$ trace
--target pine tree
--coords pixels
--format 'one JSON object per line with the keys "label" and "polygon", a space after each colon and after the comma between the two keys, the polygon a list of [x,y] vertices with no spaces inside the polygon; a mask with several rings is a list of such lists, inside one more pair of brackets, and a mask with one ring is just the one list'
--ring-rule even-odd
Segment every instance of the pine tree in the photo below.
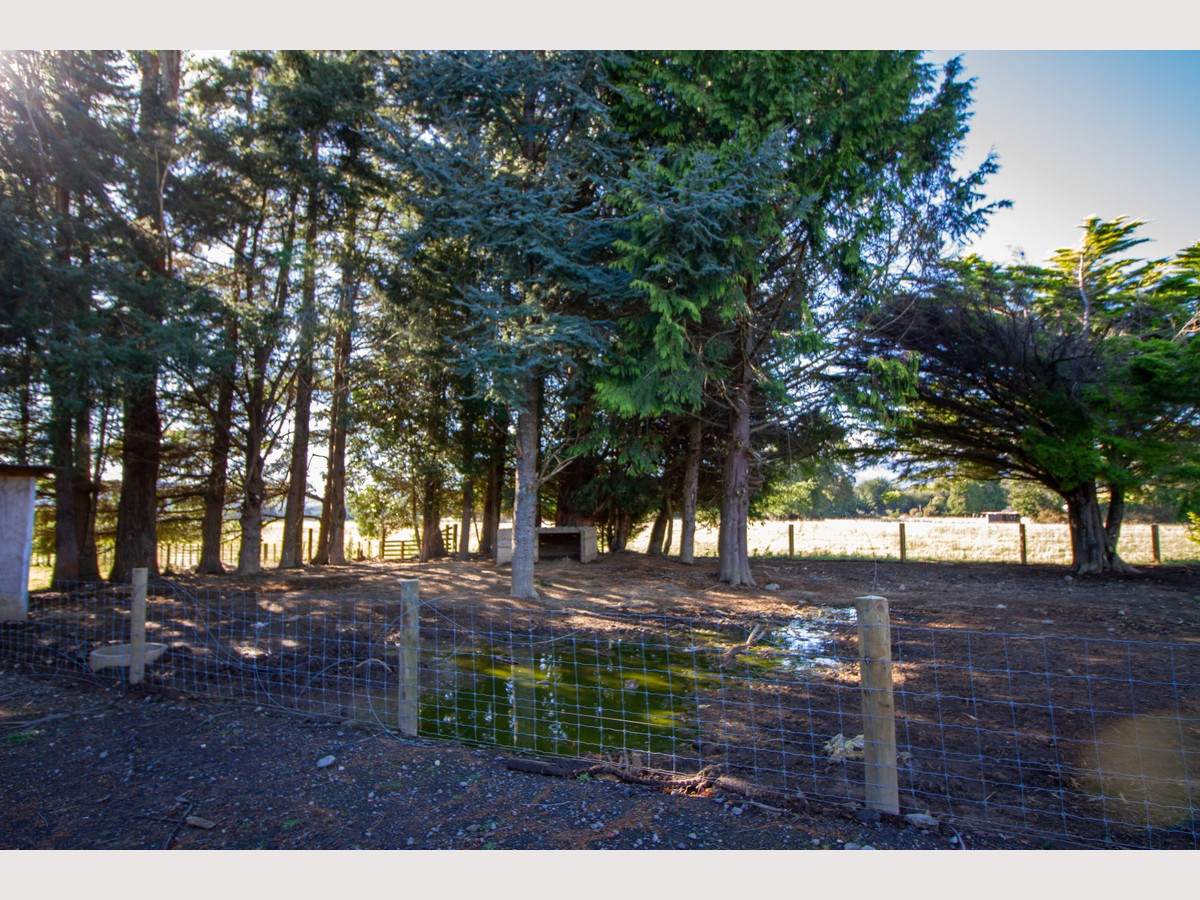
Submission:
{"label": "pine tree", "polygon": [[[1074,572],[1129,571],[1116,552],[1127,491],[1150,484],[1194,485],[1200,468],[1195,439],[1200,418],[1200,348],[1185,326],[1198,309],[1193,248],[1170,260],[1146,262],[1129,256],[1138,223],[1086,221],[1081,246],[1057,253],[1049,268],[996,266],[973,257],[949,262],[933,277],[914,282],[884,303],[868,346],[848,363],[873,399],[881,452],[893,452],[917,472],[983,478],[1012,478],[1039,483],[1065,500],[1072,537]],[[1107,515],[1102,508],[1101,493],[1108,493]],[[890,379],[898,369],[907,377]]]}
{"label": "pine tree", "polygon": [[3,390],[15,410],[10,451],[19,463],[48,459],[55,470],[55,582],[99,577],[94,531],[101,447],[93,448],[93,418],[107,416],[102,398],[112,370],[111,343],[88,340],[101,331],[96,292],[109,288],[122,267],[122,217],[112,198],[124,189],[122,157],[129,134],[124,58],[115,52],[18,52],[0,56],[0,200],[2,207],[0,349],[5,355]]}
{"label": "pine tree", "polygon": [[772,52],[708,51],[642,55],[630,67],[616,118],[635,139],[655,148],[628,198],[641,218],[623,256],[647,295],[647,316],[634,330],[632,386],[612,396],[636,407],[638,382],[643,395],[661,394],[680,409],[693,405],[706,382],[729,411],[721,512],[720,579],[734,585],[754,585],[745,533],[755,471],[761,463],[754,435],[771,417],[760,404],[779,396],[776,412],[796,422],[822,423],[832,398],[817,376],[833,358],[837,342],[853,331],[861,301],[903,272],[938,257],[944,242],[960,237],[981,223],[978,190],[992,163],[961,179],[951,163],[965,133],[969,86],[957,80],[959,65],[951,61],[940,77],[913,52]]}
{"label": "pine tree", "polygon": [[597,354],[605,342],[600,312],[611,313],[624,293],[624,279],[602,264],[614,235],[604,196],[606,180],[619,174],[622,145],[606,122],[604,58],[598,53],[422,53],[407,57],[397,69],[393,90],[415,112],[412,122],[394,132],[393,154],[412,179],[410,200],[419,217],[411,239],[412,246],[445,239],[461,243],[483,266],[477,281],[463,285],[462,303],[471,311],[469,327],[458,344],[457,357],[483,394],[516,412],[516,489],[514,506],[512,596],[532,598],[539,442],[538,407],[543,379],[569,369],[577,358]]}

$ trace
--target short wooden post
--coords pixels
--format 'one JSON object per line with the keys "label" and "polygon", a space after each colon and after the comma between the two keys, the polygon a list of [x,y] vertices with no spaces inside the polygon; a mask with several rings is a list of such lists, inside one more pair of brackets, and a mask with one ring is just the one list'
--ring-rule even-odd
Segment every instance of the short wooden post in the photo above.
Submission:
{"label": "short wooden post", "polygon": [[1027,565],[1027,531],[1025,523],[1019,523],[1020,550],[1020,561],[1022,565]]}
{"label": "short wooden post", "polygon": [[865,772],[864,773],[866,807],[892,814],[899,814],[897,759],[888,602],[886,598],[878,596],[865,596],[856,599],[860,659]]}
{"label": "short wooden post", "polygon": [[1157,523],[1151,525],[1151,533],[1153,560],[1155,564],[1161,564],[1161,550],[1160,527]]}
{"label": "short wooden post", "polygon": [[130,644],[129,683],[133,685],[141,683],[144,678],[146,655],[145,623],[148,569],[135,567],[132,571],[131,635]]}
{"label": "short wooden post", "polygon": [[788,523],[788,555],[789,559],[794,558],[795,552],[794,529],[794,523]]}
{"label": "short wooden post", "polygon": [[308,562],[311,563],[313,558],[313,529],[309,528],[307,531],[307,552]]}
{"label": "short wooden post", "polygon": [[407,736],[417,736],[419,721],[419,680],[418,673],[420,644],[419,629],[419,583],[417,579],[400,581],[401,594],[400,677],[399,681],[398,720],[400,732]]}
{"label": "short wooden post", "polygon": [[906,538],[906,524],[903,522],[899,522],[899,553],[901,562],[906,562],[907,557]]}

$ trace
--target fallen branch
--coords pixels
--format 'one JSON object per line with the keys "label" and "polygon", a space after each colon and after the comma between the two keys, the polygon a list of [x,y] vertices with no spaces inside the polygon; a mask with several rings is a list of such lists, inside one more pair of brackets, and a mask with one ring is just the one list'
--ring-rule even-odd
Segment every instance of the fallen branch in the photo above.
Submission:
{"label": "fallen branch", "polygon": [[757,642],[765,631],[764,625],[756,624],[751,631],[746,641],[741,644],[729,648],[720,656],[719,667],[723,669],[732,664],[736,656],[747,651],[756,642]]}
{"label": "fallen branch", "polygon": [[717,766],[709,766],[692,776],[679,776],[668,773],[657,773],[651,770],[642,770],[638,772],[610,763],[600,763],[591,766],[579,773],[598,776],[607,775],[627,783],[658,787],[668,790],[682,790],[690,792],[701,790],[710,785],[717,776]]}
{"label": "fallen branch", "polygon": [[555,777],[567,777],[569,773],[561,766],[553,762],[515,757],[504,758],[503,765],[510,770],[532,774],[537,774]]}

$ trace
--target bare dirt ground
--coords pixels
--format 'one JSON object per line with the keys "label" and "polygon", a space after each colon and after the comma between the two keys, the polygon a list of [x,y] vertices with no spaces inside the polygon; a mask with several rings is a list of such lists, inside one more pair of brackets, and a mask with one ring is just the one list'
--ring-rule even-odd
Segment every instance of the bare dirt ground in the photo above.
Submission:
{"label": "bare dirt ground", "polygon": [[[601,775],[569,779],[516,770],[503,752],[422,739],[404,740],[349,724],[148,688],[118,689],[79,678],[40,674],[28,664],[0,660],[0,849],[127,848],[642,849],[1032,848],[1045,842],[946,825],[920,827],[900,820],[860,821],[851,811],[825,807],[783,810],[710,787],[694,792],[679,784],[631,784]],[[1154,641],[1200,639],[1200,573],[1194,565],[1147,568],[1141,575],[1068,579],[1062,567],[983,564],[759,561],[754,572],[762,588],[733,590],[718,584],[711,559],[690,567],[625,553],[585,566],[567,560],[538,567],[539,605],[556,608],[742,616],[787,615],[809,606],[845,607],[866,593],[890,598],[893,624]],[[399,578],[420,578],[422,599],[438,598],[439,605],[522,605],[506,598],[507,572],[483,561],[418,564],[367,563],[246,578],[171,576],[191,586],[383,599],[397,594]]]}

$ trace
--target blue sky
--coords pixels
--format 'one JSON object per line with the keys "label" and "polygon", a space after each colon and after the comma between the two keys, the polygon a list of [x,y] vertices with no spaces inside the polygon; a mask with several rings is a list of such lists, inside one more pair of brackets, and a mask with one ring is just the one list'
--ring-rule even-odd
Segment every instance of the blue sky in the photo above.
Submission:
{"label": "blue sky", "polygon": [[961,55],[967,77],[976,78],[971,126],[962,163],[974,168],[994,149],[1002,169],[989,180],[988,198],[1012,200],[1014,208],[996,213],[988,230],[970,249],[1001,263],[1012,259],[1011,246],[1023,249],[1029,262],[1041,263],[1055,248],[1077,244],[1081,222],[1092,214],[1109,220],[1122,215],[1148,222],[1139,232],[1153,241],[1138,248],[1144,257],[1168,256],[1200,239],[1200,51],[947,51],[931,51],[926,58],[937,62]]}

